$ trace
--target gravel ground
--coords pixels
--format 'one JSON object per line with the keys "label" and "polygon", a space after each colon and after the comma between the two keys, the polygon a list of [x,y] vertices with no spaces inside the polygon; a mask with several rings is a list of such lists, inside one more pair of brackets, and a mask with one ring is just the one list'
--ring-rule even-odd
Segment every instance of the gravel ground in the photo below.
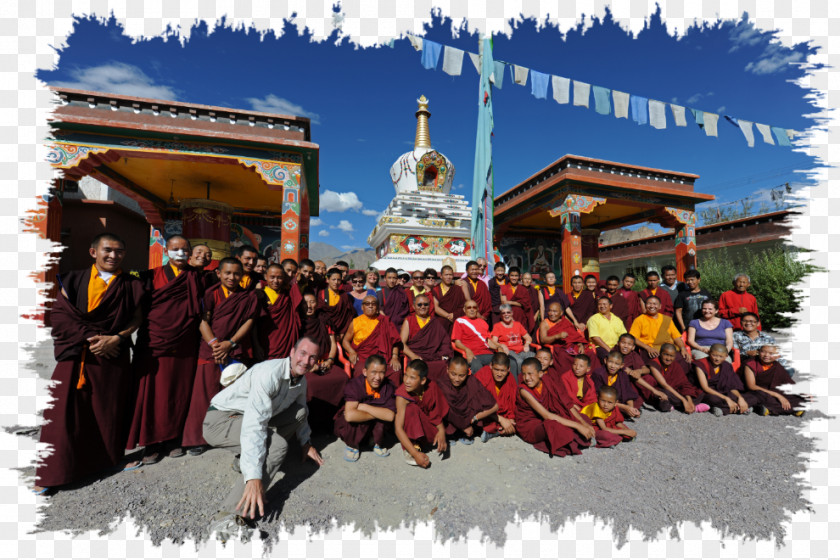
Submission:
{"label": "gravel ground", "polygon": [[[618,544],[624,544],[629,528],[641,531],[649,540],[665,529],[675,529],[680,522],[709,522],[726,537],[784,540],[783,524],[793,512],[809,509],[799,475],[807,470],[807,454],[813,450],[813,441],[801,433],[807,419],[742,416],[715,417],[709,413],[691,415],[648,411],[633,425],[640,437],[613,449],[589,449],[577,457],[551,458],[516,438],[497,438],[485,444],[455,445],[445,461],[433,453],[431,469],[424,470],[404,464],[398,444],[387,459],[363,451],[358,464],[343,461],[344,444],[323,433],[313,439],[325,460],[323,468],[301,460],[300,451],[293,445],[281,475],[268,491],[269,509],[259,524],[268,547],[278,540],[278,530],[308,524],[314,531],[330,529],[334,520],[369,535],[376,529],[394,529],[434,520],[439,540],[465,538],[474,526],[496,545],[504,544],[506,524],[516,518],[538,517],[548,522],[553,529],[586,512],[612,527]],[[209,520],[234,479],[230,452],[213,449],[201,456],[170,459],[130,472],[113,471],[46,498],[40,531],[105,531],[129,512],[156,545],[164,540],[207,539]],[[31,482],[32,467],[22,470]]]}

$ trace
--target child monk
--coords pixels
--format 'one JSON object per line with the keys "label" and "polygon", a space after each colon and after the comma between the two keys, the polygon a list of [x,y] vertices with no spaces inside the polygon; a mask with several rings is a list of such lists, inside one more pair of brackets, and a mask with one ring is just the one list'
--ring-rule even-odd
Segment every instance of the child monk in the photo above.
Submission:
{"label": "child monk", "polygon": [[659,357],[650,363],[650,373],[642,378],[651,387],[649,389],[640,385],[640,392],[648,404],[663,412],[667,412],[676,408],[688,414],[695,412],[705,412],[709,410],[709,405],[702,403],[702,390],[690,383],[682,365],[676,358],[678,354],[677,348],[673,344],[667,343],[662,345]]}
{"label": "child monk", "polygon": [[574,357],[572,367],[561,375],[562,386],[568,397],[574,404],[578,411],[597,400],[595,388],[589,373],[590,367],[590,360],[588,356],[582,354]]}
{"label": "child monk", "polygon": [[561,386],[549,376],[544,376],[539,361],[535,358],[528,358],[522,363],[521,374],[523,383],[517,396],[515,418],[517,434],[526,442],[532,444],[535,448],[552,456],[580,455],[583,448],[589,447],[591,439],[595,437],[595,431],[588,419],[584,420],[574,407],[574,403],[567,398]]}
{"label": "child monk", "polygon": [[640,393],[645,382],[642,377],[650,372],[650,368],[645,363],[644,359],[636,350],[636,338],[627,332],[619,337],[618,344],[611,350],[620,352],[623,357],[623,369],[628,375],[631,381]]}
{"label": "child monk", "polygon": [[353,319],[357,316],[349,295],[345,294],[342,285],[344,274],[340,268],[336,267],[329,269],[326,277],[327,283],[327,287],[318,293],[319,305],[321,305],[326,309],[329,319],[329,325],[332,330],[338,337],[342,337]]}
{"label": "child monk", "polygon": [[242,287],[241,282],[244,272],[243,264],[236,258],[228,257],[221,260],[217,269],[220,282],[208,290],[203,301],[204,309],[199,329],[203,340],[199,348],[197,369],[182,442],[184,446],[192,448],[187,452],[193,455],[200,455],[206,448],[206,442],[203,437],[202,426],[210,401],[221,389],[221,368],[232,359],[249,365],[252,360],[251,332],[258,310],[258,299],[254,290]]}
{"label": "child monk", "polygon": [[637,435],[635,431],[627,427],[624,423],[624,418],[618,406],[618,393],[615,387],[605,385],[598,388],[597,401],[584,407],[582,413],[591,419],[592,423],[596,428],[595,430],[598,447],[612,447],[623,441],[632,441]]}
{"label": "child monk", "polygon": [[349,462],[355,462],[359,460],[361,442],[371,435],[374,443],[373,453],[381,458],[391,455],[384,446],[386,434],[393,425],[396,410],[395,397],[395,388],[386,377],[386,361],[381,355],[372,355],[365,361],[363,377],[356,377],[347,382],[344,393],[345,404],[343,410],[339,410],[334,417],[334,432],[346,445],[344,459]]}
{"label": "child monk", "polygon": [[485,421],[480,440],[484,443],[497,436],[509,436],[515,434],[515,407],[517,391],[517,384],[514,377],[510,372],[510,357],[502,352],[498,352],[493,355],[490,365],[482,368],[475,374],[475,378],[484,386],[495,399],[498,406],[495,420]]}
{"label": "child monk", "polygon": [[[544,375],[549,374],[555,377],[555,379],[559,381],[559,377],[561,373],[557,368],[554,362],[551,349],[542,346],[536,353],[536,357],[541,365],[541,370]],[[518,379],[517,384],[522,383]]]}
{"label": "child monk", "polygon": [[713,414],[719,416],[734,413],[747,414],[752,410],[742,395],[743,385],[733,369],[731,364],[726,361],[727,350],[724,344],[713,344],[710,348],[709,357],[694,361],[697,382],[703,393],[703,402],[709,405]]}
{"label": "child monk", "polygon": [[435,382],[428,379],[428,368],[422,360],[413,360],[408,365],[403,376],[403,383],[396,391],[396,415],[394,425],[396,435],[402,446],[406,463],[428,469],[431,463],[423,448],[436,448],[441,456],[448,450],[444,421],[449,409],[449,405]]}
{"label": "child monk", "polygon": [[495,418],[495,414],[498,409],[498,405],[492,395],[475,377],[470,375],[469,366],[464,358],[459,355],[450,360],[448,367],[448,374],[446,378],[439,381],[439,387],[449,405],[449,411],[446,417],[446,433],[454,446],[456,437],[462,444],[471,445],[477,428],[481,429],[485,418]]}
{"label": "child monk", "polygon": [[760,415],[794,415],[800,418],[806,411],[801,408],[805,401],[804,396],[787,393],[778,389],[783,385],[793,384],[793,380],[785,368],[777,362],[778,352],[777,346],[765,345],[760,348],[757,359],[747,362],[744,368],[744,378],[747,392],[744,396],[747,401],[752,403],[755,411]]}
{"label": "child monk", "polygon": [[624,368],[624,355],[617,351],[611,351],[607,356],[604,366],[593,368],[591,379],[594,386],[599,389],[605,385],[616,389],[617,398],[616,405],[623,415],[633,418],[640,417],[639,405],[641,407],[642,400]]}

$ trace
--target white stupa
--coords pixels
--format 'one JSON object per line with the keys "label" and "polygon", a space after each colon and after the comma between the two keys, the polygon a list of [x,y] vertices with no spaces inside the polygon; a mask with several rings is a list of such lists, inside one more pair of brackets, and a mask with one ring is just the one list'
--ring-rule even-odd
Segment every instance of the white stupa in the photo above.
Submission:
{"label": "white stupa", "polygon": [[418,99],[417,121],[414,149],[400,156],[392,166],[390,172],[396,195],[386,209],[368,238],[368,243],[376,250],[377,260],[371,266],[383,271],[389,267],[410,271],[430,267],[439,270],[444,263],[454,267],[457,272],[463,272],[469,260],[471,209],[464,196],[450,194],[455,171],[454,165],[448,158],[431,147],[428,122],[430,114],[425,96]]}

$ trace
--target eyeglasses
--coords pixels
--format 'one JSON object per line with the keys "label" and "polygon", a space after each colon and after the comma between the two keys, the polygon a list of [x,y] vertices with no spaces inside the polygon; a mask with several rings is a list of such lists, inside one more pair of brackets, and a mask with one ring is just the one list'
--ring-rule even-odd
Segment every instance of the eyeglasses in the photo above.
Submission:
{"label": "eyeglasses", "polygon": [[432,275],[428,275],[424,277],[427,279],[437,279],[437,276]]}
{"label": "eyeglasses", "polygon": [[364,282],[365,281],[358,279],[356,279],[351,281],[352,284],[363,284]]}
{"label": "eyeglasses", "polygon": [[415,303],[415,307],[428,307],[431,305],[428,303]]}

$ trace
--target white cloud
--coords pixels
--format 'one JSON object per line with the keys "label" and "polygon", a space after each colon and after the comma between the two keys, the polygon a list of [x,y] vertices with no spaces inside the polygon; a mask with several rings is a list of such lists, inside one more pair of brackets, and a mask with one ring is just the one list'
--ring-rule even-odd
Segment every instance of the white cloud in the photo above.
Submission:
{"label": "white cloud", "polygon": [[96,91],[140,97],[170,100],[177,100],[176,91],[171,87],[157,84],[138,67],[120,62],[110,62],[105,64],[83,68],[75,68],[69,71],[71,80],[50,82],[52,86]]}
{"label": "white cloud", "polygon": [[320,230],[318,234],[319,237],[328,237],[330,234],[328,230]]}
{"label": "white cloud", "polygon": [[695,93],[685,101],[687,105],[693,105],[695,104],[704,98],[709,97],[714,95],[714,92],[710,92],[706,93]]}
{"label": "white cloud", "polygon": [[348,192],[340,193],[326,189],[320,196],[320,210],[330,212],[344,212],[350,210],[354,210],[358,211],[362,208],[362,204],[355,192]]}
{"label": "white cloud", "polygon": [[740,24],[734,26],[730,32],[730,38],[733,44],[729,51],[731,53],[742,47],[750,47],[759,44],[763,39],[763,33],[752,24],[743,19]]}
{"label": "white cloud", "polygon": [[375,210],[369,209],[362,209],[362,214],[366,216],[377,216],[380,212]]}
{"label": "white cloud", "polygon": [[323,221],[320,218],[316,217],[314,218],[310,218],[310,226],[319,226],[323,225]]}
{"label": "white cloud", "polygon": [[350,221],[346,220],[341,220],[337,226],[330,226],[331,229],[337,229],[349,233],[354,231],[353,225]]}
{"label": "white cloud", "polygon": [[721,113],[725,112],[726,108],[726,106],[721,106],[715,111],[720,114]]}
{"label": "white cloud", "polygon": [[252,109],[260,112],[282,114],[293,116],[307,117],[311,120],[312,124],[320,124],[320,118],[319,114],[308,111],[301,106],[290,101],[272,94],[268,94],[265,98],[245,98],[251,105]]}
{"label": "white cloud", "polygon": [[464,189],[465,185],[462,183],[460,183],[451,188],[454,191],[460,190]]}
{"label": "white cloud", "polygon": [[804,54],[801,52],[789,50],[777,43],[768,45],[765,49],[760,58],[756,61],[748,63],[745,67],[746,71],[761,75],[764,74],[770,74],[785,70],[790,63],[801,62],[804,58]]}

